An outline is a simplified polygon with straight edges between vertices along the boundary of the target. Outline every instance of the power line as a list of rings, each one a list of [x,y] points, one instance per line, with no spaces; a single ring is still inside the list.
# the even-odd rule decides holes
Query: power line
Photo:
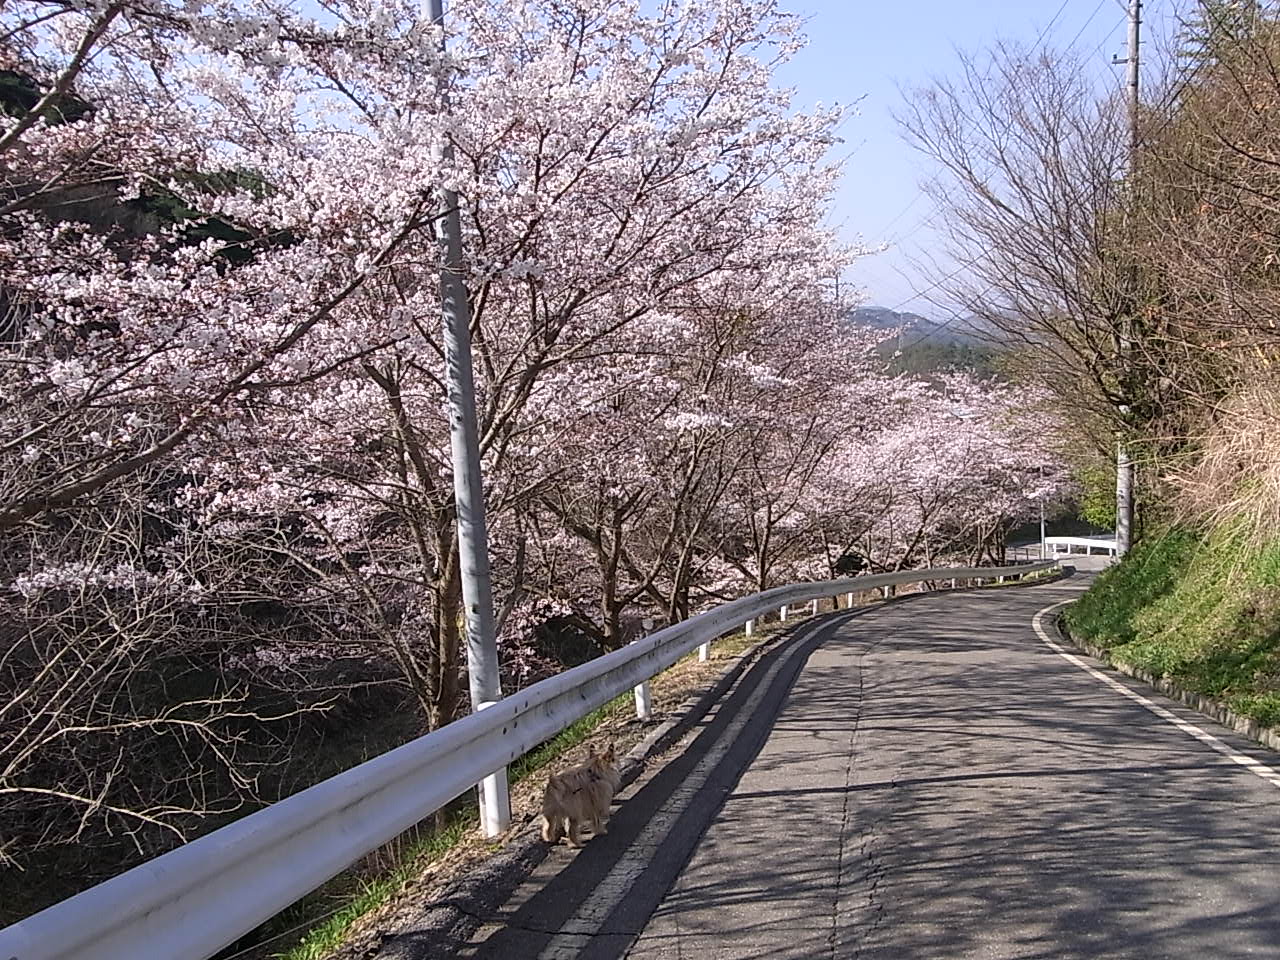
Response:
[[[964,262],[954,270],[921,291],[889,309],[895,312],[937,289],[979,261],[980,256]],[[1106,5],[1107,0],[1100,1],[1064,49],[1064,53],[1070,52]],[[936,335],[960,318],[963,314],[956,312],[943,322],[899,349],[907,349]],[[1041,31],[1031,50],[1038,49],[1066,8],[1068,0],[1064,0],[1045,28]],[[1126,22],[1127,17],[1117,22],[1106,34],[1090,55],[1090,59],[1096,56],[1111,39],[1120,25]],[[985,297],[997,284],[991,283],[977,297]],[[915,202],[915,198],[891,223],[896,222]],[[1116,0],[1122,8],[1128,10],[1123,0]]]
[[[931,219],[939,210],[935,203],[928,212],[918,219],[911,228],[890,238],[888,241],[896,246],[900,246],[913,237],[921,230],[931,225]]]
[[[1064,0],[1053,17],[1042,31],[1035,42],[1032,47],[1032,52],[1039,48],[1051,29],[1065,10],[1070,0]]]
[[[1200,72],[1209,61],[1203,59],[1194,63],[1176,87],[1165,99],[1160,108],[1166,115],[1162,123],[1154,130],[1144,134],[1141,139],[1143,144],[1160,136],[1169,125],[1177,116],[1175,109],[1178,100],[1186,90],[1197,78]]]
[[[896,311],[902,307],[926,295],[960,274],[966,269],[981,260],[981,254],[963,263],[956,269],[921,291],[916,292],[908,299],[889,309]]]
[[[949,318],[905,345],[899,347],[898,351],[904,351],[935,336],[940,332],[965,315],[955,310]],[[984,297],[994,289],[997,284],[991,283],[978,295],[979,299]]]
[[[882,236],[895,224],[912,209],[912,208],[920,199],[924,195],[923,191],[918,191],[907,205],[875,234],[876,238]]]
[[[1098,4],[1072,40],[1064,49],[1064,53],[1070,52],[1080,38],[1100,12],[1107,2],[1107,0],[1101,0]]]
[[[1110,42],[1116,31],[1119,27],[1127,22],[1127,18],[1123,18],[1118,21],[1115,24],[1102,40],[1095,48],[1089,57],[1091,59],[1099,54],[1104,46]]]
[[[1139,147],[1144,146],[1161,135],[1177,117],[1175,110],[1178,101],[1190,85],[1198,78],[1200,73],[1210,62],[1209,58],[1201,58],[1192,62],[1176,85],[1163,100],[1157,110],[1165,115],[1163,121],[1154,129],[1140,133]]]
[[[1111,29],[1085,61],[1092,61],[1096,59],[1106,45],[1110,43],[1117,29],[1126,22],[1126,19],[1120,19]],[[1101,70],[1094,74],[1094,81],[1101,83],[1104,78],[1111,80],[1115,79],[1114,74],[1108,70],[1104,74]],[[1104,67],[1114,66],[1113,61],[1103,61]]]
[[[1197,80],[1202,70],[1213,63],[1213,58],[1206,56],[1194,59],[1178,84],[1164,100],[1160,107],[1160,111],[1167,111],[1167,115],[1158,127],[1142,136],[1142,144],[1159,136],[1176,118],[1175,108],[1179,99],[1189,86]],[[1211,27],[1221,27],[1225,25],[1223,20],[1211,10],[1206,8],[1204,13],[1213,19]],[[1186,26],[1185,20],[1182,26]]]

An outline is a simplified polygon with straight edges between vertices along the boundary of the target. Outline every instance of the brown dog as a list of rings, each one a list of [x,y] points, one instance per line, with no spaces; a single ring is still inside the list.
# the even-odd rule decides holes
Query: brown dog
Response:
[[[591,823],[593,836],[606,834],[605,822],[613,796],[620,787],[621,781],[620,774],[616,766],[614,745],[610,743],[603,753],[597,754],[592,747],[586,762],[550,778],[544,794],[542,810],[543,819],[542,836],[547,843],[559,843],[567,821],[568,846],[575,848],[581,847],[580,827],[585,823]]]

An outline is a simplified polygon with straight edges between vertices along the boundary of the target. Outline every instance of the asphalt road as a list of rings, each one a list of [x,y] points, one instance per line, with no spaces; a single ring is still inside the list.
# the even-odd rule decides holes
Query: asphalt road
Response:
[[[1280,958],[1280,773],[1276,755],[1135,683],[1110,675],[1156,708],[1124,695],[1051,648],[1031,628],[1036,611],[1076,595],[1085,584],[1080,576],[1040,587],[934,595],[810,622],[749,670],[668,763],[635,782],[619,799],[608,834],[577,852],[555,848],[504,903],[476,918],[467,943],[448,954],[497,960],[711,960],[737,958],[985,958]]]

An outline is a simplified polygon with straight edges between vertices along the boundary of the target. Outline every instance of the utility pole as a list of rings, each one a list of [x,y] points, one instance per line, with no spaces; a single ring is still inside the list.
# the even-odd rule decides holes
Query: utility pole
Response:
[[[1128,52],[1126,62],[1128,69],[1128,112],[1130,143],[1130,172],[1133,172],[1139,146],[1138,119],[1138,109],[1139,105],[1141,0],[1130,0],[1128,12]]]
[[[1126,61],[1114,60],[1128,66],[1127,97],[1129,137],[1128,166],[1129,193],[1126,201],[1129,207],[1125,220],[1130,229],[1126,231],[1126,241],[1132,241],[1132,206],[1135,201],[1133,189],[1138,164],[1139,142],[1139,105],[1141,0],[1129,0],[1128,15],[1128,55]],[[1129,447],[1129,440],[1123,428],[1117,433],[1116,454],[1116,536],[1117,556],[1125,556],[1132,544],[1135,470]],[[1133,322],[1132,311],[1138,300],[1138,266],[1131,249],[1129,275],[1130,309],[1122,319],[1118,356],[1125,402],[1119,411],[1122,416],[1129,413],[1129,387],[1132,382]]]
[[[1044,502],[1042,495],[1039,505],[1039,532],[1040,536],[1039,555],[1039,559],[1044,561],[1046,552],[1046,533],[1045,510]]]
[[[441,190],[439,232],[442,248],[440,283],[445,361],[459,548],[461,587],[465,610],[467,657],[471,703],[476,712],[502,699],[497,653],[490,572],[469,328],[471,317],[464,277],[463,247],[457,194],[451,190]],[[510,808],[506,767],[487,777],[480,786],[481,820],[487,837],[501,835],[510,825]],[[443,0],[430,0],[430,15],[436,27],[444,27]],[[440,159],[447,163],[453,156],[452,144],[445,140],[438,149]],[[443,29],[438,46],[443,54],[445,46]],[[442,93],[441,104],[447,108],[447,96]]]

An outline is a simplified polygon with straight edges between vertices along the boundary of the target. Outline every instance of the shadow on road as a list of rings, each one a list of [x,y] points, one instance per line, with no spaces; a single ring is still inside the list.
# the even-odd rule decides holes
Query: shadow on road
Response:
[[[867,608],[802,623],[746,670],[726,697],[695,726],[689,746],[623,792],[606,835],[578,850],[538,847],[526,873],[492,885],[487,903],[451,929],[404,929],[384,957],[503,960],[641,960],[739,958],[1156,957],[1280,956],[1280,902],[1264,852],[1280,845],[1280,825],[1241,787],[1239,768],[1215,753],[1188,749],[1189,738],[1091,680],[1028,635],[1029,612],[1066,594],[1069,583],[1046,591],[1008,591],[1008,603],[983,590]],[[837,631],[845,622],[872,614],[876,629]]]
[[[1083,673],[1028,635],[1035,594],[996,606],[971,598],[883,612],[875,624],[892,642],[865,650],[852,630],[811,658],[774,727],[774,734],[628,955],[632,960],[853,958],[861,960],[937,960],[941,958],[1106,958],[1193,960],[1280,956],[1280,900],[1272,854],[1280,843],[1276,789]],[[862,672],[848,774],[833,762],[814,772],[823,752],[805,744],[833,742],[832,730],[850,727],[851,674]],[[1235,750],[1274,765],[1276,755],[1215,729]]]
[[[630,882],[592,924],[596,933],[566,955],[594,958],[620,958],[679,873],[702,834],[764,742],[798,672],[813,651],[843,623],[877,608],[864,608],[802,623],[778,641],[744,672],[727,696],[697,724],[690,744],[648,777],[644,776],[618,799],[606,835],[589,841],[580,852],[561,846],[551,849],[510,899],[488,915],[476,917],[471,930],[404,930],[396,936],[394,956],[410,958],[468,957],[513,960],[536,957],[548,948],[557,957],[569,948],[552,942],[554,935],[575,928],[574,919],[585,903],[621,871]],[[661,813],[671,819],[660,827],[661,842],[651,849],[640,849],[638,842],[654,835],[654,817]]]

